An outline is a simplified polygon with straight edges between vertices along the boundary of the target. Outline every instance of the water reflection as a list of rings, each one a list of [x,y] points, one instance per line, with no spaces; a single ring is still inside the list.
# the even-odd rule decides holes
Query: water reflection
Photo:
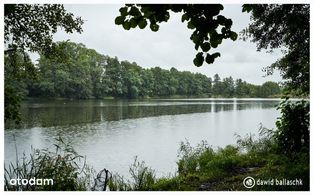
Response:
[[[124,176],[128,175],[129,166],[133,161],[134,156],[138,156],[157,171],[158,176],[164,176],[169,173],[174,173],[176,168],[177,154],[180,141],[188,140],[193,146],[205,139],[213,147],[222,147],[229,144],[235,144],[234,132],[242,136],[249,133],[256,134],[261,122],[266,128],[274,128],[279,111],[275,109],[280,100],[210,99],[175,100],[171,99],[156,99],[152,100],[112,100],[60,101],[32,101],[24,102],[22,109],[22,115],[24,128],[16,129],[8,129],[4,130],[5,150],[5,162],[15,162],[16,154],[16,149],[20,157],[25,153],[29,153],[31,146],[35,148],[51,148],[56,141],[54,138],[61,136],[66,142],[71,144],[79,154],[87,157],[87,162],[98,171],[104,168],[120,173]]]
[[[59,100],[50,101],[44,100],[31,100],[23,103],[21,111],[23,128],[27,128],[39,126],[44,127],[58,126],[80,124],[107,121],[116,121],[124,119],[144,118],[147,117],[167,115],[174,115],[195,113],[216,112],[238,110],[254,109],[258,108],[262,109],[269,108],[275,108],[279,101],[280,100],[238,99],[167,99],[154,99],[150,100],[87,100],[83,101]],[[12,127],[6,125],[7,129]]]

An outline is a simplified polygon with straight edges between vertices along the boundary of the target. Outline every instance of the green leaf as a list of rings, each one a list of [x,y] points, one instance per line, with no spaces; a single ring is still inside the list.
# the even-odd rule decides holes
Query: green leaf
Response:
[[[210,39],[210,43],[212,48],[217,48],[219,44],[221,44],[223,37],[223,35],[219,34],[215,32],[211,34]]]
[[[125,22],[123,23],[123,27],[125,30],[129,30],[131,26],[130,22]]]
[[[211,55],[215,58],[216,58],[221,56],[222,55],[218,52],[216,52]]]
[[[129,8],[125,7],[123,7],[119,9],[121,16],[126,16],[127,14],[127,9]]]
[[[215,59],[216,58],[221,56],[220,53],[216,52],[217,53],[213,53],[212,55],[208,53],[205,60],[206,62],[206,63],[210,64],[214,63]]]
[[[131,28],[135,28],[137,26],[137,22],[136,19],[132,18],[130,20],[130,24]]]
[[[225,22],[225,24],[224,24],[226,28],[231,28],[231,27],[233,23],[231,19],[226,19]]]
[[[195,50],[198,50],[200,46],[200,45],[196,43],[195,46]]]
[[[215,59],[216,58],[208,53],[205,60],[207,64],[212,64],[214,61]]]
[[[195,33],[193,33],[191,37],[192,41],[196,44],[199,44],[201,40],[200,35],[199,35]]]
[[[217,19],[218,24],[224,25],[226,20],[226,18],[224,16],[220,15],[219,16],[218,14]]]
[[[206,42],[202,44],[201,47],[204,52],[208,52],[209,51],[211,47],[209,42]]]
[[[192,21],[189,21],[187,27],[190,29],[194,29],[195,27],[192,23]]]
[[[150,26],[151,30],[155,32],[159,30],[159,25],[155,24],[150,24]]]
[[[134,16],[136,16],[141,15],[141,14],[138,8],[133,6],[132,6],[130,11],[129,14],[129,15]]]
[[[247,12],[248,13],[253,10],[253,6],[249,4],[244,4],[242,7],[242,12]]]
[[[198,67],[202,66],[202,65],[204,61],[203,53],[201,52],[197,53],[197,54],[193,61],[194,65]]]
[[[213,48],[217,48],[219,43],[218,44],[218,40],[216,39],[210,39],[210,43]]]
[[[116,25],[120,25],[124,23],[125,17],[123,16],[119,16],[115,18],[115,23]]]
[[[190,20],[189,19],[186,13],[182,15],[181,20],[182,22],[186,21]]]
[[[147,25],[147,21],[145,19],[141,19],[139,23],[138,24],[138,25],[140,29],[144,29]]]
[[[237,40],[238,35],[237,34],[236,32],[231,31],[230,33],[230,37],[233,41]]]

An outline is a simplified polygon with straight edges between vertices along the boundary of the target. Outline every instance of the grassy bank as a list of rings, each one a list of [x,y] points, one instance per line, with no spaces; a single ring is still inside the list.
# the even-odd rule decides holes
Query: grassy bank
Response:
[[[234,146],[230,145],[215,151],[205,143],[200,144],[196,147],[191,147],[188,142],[181,145],[180,149],[181,153],[181,157],[178,163],[178,173],[175,177],[157,179],[156,183],[152,186],[152,190],[187,190],[191,191],[200,190],[216,190],[220,191],[233,190],[309,190],[309,153],[304,151],[296,155],[293,160],[282,154],[276,152],[276,145],[272,139],[268,136],[263,137],[255,140],[250,136],[238,139],[238,145]],[[243,180],[248,176],[253,177],[255,181],[260,180],[265,181],[275,179],[279,180],[284,179],[290,180],[301,179],[304,185],[299,186],[263,185],[256,185],[250,189],[244,187]]]
[[[255,139],[251,134],[244,137],[237,136],[237,145],[231,145],[215,150],[204,141],[193,148],[188,141],[180,143],[177,165],[177,172],[172,176],[157,178],[154,170],[136,158],[129,170],[131,179],[125,179],[117,173],[113,173],[106,169],[97,173],[85,163],[84,158],[75,152],[71,145],[59,138],[54,151],[46,150],[34,150],[29,159],[24,155],[22,160],[5,166],[5,190],[50,190],[54,191],[77,190],[144,191],[176,191],[221,190],[294,190],[298,191],[309,190],[309,118],[309,101],[283,101],[278,107],[281,111],[281,116],[276,123],[277,130],[271,130],[261,127],[259,136]],[[49,178],[55,181],[54,185],[43,186],[25,185],[11,185],[10,180],[17,178],[31,179],[35,177],[40,178]],[[249,176],[256,180],[250,180],[242,181]],[[285,181],[279,186],[277,181]],[[293,183],[296,179],[299,183]]]
[[[154,170],[136,158],[134,162],[130,167],[130,179],[125,179],[117,173],[112,173],[105,169],[97,174],[94,170],[86,165],[83,157],[76,153],[71,146],[59,141],[55,151],[41,150],[35,150],[29,159],[24,156],[22,161],[6,166],[5,177],[5,190],[74,190],[72,191],[83,190],[140,191],[195,191],[204,190],[208,191],[245,190],[309,190],[309,153],[305,150],[295,155],[292,159],[283,154],[278,153],[277,146],[271,134],[265,133],[265,129],[261,129],[261,135],[257,140],[250,136],[244,138],[238,137],[237,145],[231,145],[215,150],[209,146],[206,142],[202,142],[193,148],[188,141],[182,142],[179,148],[179,159],[177,163],[177,172],[172,176],[157,178]],[[257,185],[250,189],[244,187],[243,183],[243,179],[249,176],[255,178],[256,183],[258,179],[266,181],[273,179],[286,179],[290,180],[301,179],[304,184],[299,186]],[[10,179],[18,177],[23,178],[31,178],[36,176],[38,178],[51,178],[55,181],[53,186],[13,186],[9,184]]]

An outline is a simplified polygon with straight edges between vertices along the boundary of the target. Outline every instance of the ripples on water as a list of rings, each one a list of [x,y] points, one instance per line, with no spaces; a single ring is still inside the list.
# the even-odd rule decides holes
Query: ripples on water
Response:
[[[260,123],[269,128],[273,128],[275,121],[279,114],[276,108],[280,100],[276,99],[162,99],[140,100],[98,100],[72,101],[68,100],[52,101],[43,101],[35,100],[24,102],[21,110],[23,123],[21,128],[17,129],[7,126],[5,132],[5,161],[11,161],[15,159],[14,135],[20,156],[23,151],[29,152],[31,145],[35,148],[44,148],[51,147],[56,137],[62,136],[66,141],[70,141],[79,154],[86,155],[88,162],[97,170],[104,168],[119,172],[124,175],[128,175],[128,168],[136,155],[157,171],[158,175],[165,175],[169,172],[175,173],[178,146],[180,142],[187,139],[194,145],[205,139],[210,145],[217,147],[235,143],[234,133],[242,135],[249,133],[257,133]]]

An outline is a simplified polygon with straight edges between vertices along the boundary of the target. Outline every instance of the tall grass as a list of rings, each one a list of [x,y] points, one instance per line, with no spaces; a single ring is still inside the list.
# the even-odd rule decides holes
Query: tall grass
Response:
[[[38,150],[32,148],[32,151],[28,158],[24,153],[21,159],[16,155],[16,164],[11,163],[5,166],[4,182],[5,184],[4,189],[10,191],[16,191],[43,190],[47,191],[51,190],[60,191],[68,191],[87,190],[91,182],[93,170],[86,165],[85,158],[76,152],[71,145],[65,143],[61,138],[57,138],[57,144],[54,144],[55,150],[52,151],[47,149]],[[25,185],[10,185],[10,179],[17,179],[17,178],[29,180],[33,178],[42,179],[53,179],[53,185],[33,185],[29,184]]]
[[[298,152],[293,159],[281,152],[272,131],[261,126],[259,136],[248,135],[244,137],[237,136],[237,145],[229,145],[223,148],[213,149],[205,140],[193,147],[187,140],[181,143],[179,149],[177,165],[178,168],[176,173],[167,177],[157,178],[153,169],[146,165],[144,161],[140,161],[135,156],[134,163],[129,167],[130,179],[126,179],[117,173],[113,173],[106,169],[101,170],[98,174],[91,168],[87,166],[85,158],[77,153],[71,146],[59,138],[54,151],[46,150],[33,150],[28,159],[25,154],[20,160],[5,166],[5,190],[16,190],[20,191],[29,190],[45,190],[64,191],[69,190],[74,191],[81,190],[104,191],[141,191],[160,190],[165,191],[174,190],[178,191],[187,190],[248,190],[242,186],[242,180],[248,175],[266,179],[272,178],[301,179],[305,182],[303,186],[257,186],[253,190],[309,190],[309,154],[308,150]],[[41,186],[23,185],[10,185],[10,179],[19,178],[29,179],[34,177],[39,178],[50,178],[54,180],[54,185]]]
[[[137,157],[135,157],[133,164],[129,167],[129,171],[131,178],[131,180],[126,180],[121,176],[118,173],[114,174],[110,182],[109,183],[109,190],[114,191],[147,191],[152,190],[152,186],[156,181],[155,171],[146,165],[144,161],[139,161]]]

